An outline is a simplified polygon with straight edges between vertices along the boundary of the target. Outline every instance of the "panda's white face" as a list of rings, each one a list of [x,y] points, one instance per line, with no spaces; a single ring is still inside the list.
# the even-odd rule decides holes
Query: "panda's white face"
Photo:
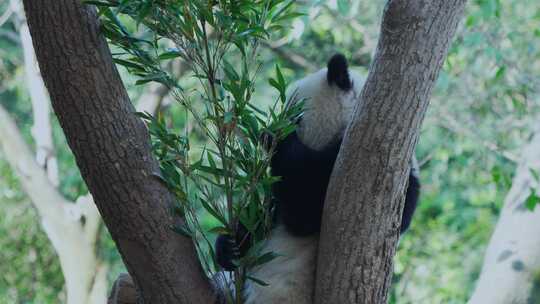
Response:
[[[353,71],[348,71],[352,84],[352,88],[348,90],[344,90],[334,84],[329,84],[327,77],[327,68],[324,68],[296,82],[291,88],[289,95],[290,100],[294,102],[300,100],[304,100],[304,115],[297,130],[300,139],[304,144],[313,149],[320,150],[338,136],[342,135],[352,117],[355,105],[359,99],[360,92],[365,81],[364,77]]]

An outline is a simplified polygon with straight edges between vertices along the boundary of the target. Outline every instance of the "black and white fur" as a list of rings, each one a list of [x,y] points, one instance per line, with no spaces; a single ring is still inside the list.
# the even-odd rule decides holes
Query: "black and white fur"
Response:
[[[293,87],[289,98],[291,103],[304,99],[304,112],[295,131],[277,145],[271,164],[272,175],[281,177],[280,181],[274,184],[273,191],[276,209],[276,223],[267,242],[265,251],[273,251],[281,256],[255,270],[251,275],[271,284],[265,287],[253,284],[246,289],[246,303],[277,304],[304,304],[313,303],[312,298],[315,274],[317,245],[326,190],[345,130],[351,118],[365,79],[358,74],[348,69],[347,62],[343,55],[337,54],[330,59],[327,67],[297,82]],[[416,162],[412,160],[401,228],[402,233],[408,228],[417,203],[420,187]],[[220,236],[216,243],[216,252],[218,263],[226,269],[232,269],[230,250],[227,245],[226,237]]]

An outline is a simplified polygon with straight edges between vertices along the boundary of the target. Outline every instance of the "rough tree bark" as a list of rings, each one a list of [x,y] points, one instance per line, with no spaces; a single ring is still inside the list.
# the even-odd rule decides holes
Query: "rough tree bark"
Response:
[[[26,83],[32,103],[33,122],[32,133],[36,148],[35,161],[30,148],[25,142],[21,133],[7,112],[0,105],[0,145],[7,160],[36,209],[39,221],[58,255],[64,277],[68,304],[102,304],[106,300],[107,286],[106,281],[107,265],[98,259],[95,246],[99,234],[100,218],[90,196],[85,196],[74,202],[68,201],[58,190],[58,168],[54,149],[50,119],[49,98],[38,69],[30,35],[21,4],[15,0],[11,0],[10,5],[17,19],[21,44],[23,49]]]
[[[468,304],[505,304],[509,303],[520,304],[527,304],[540,303],[540,209],[538,205],[534,211],[527,210],[524,205],[532,189],[536,189],[536,193],[540,193],[540,183],[530,171],[540,172],[540,124],[538,124],[532,140],[524,147],[522,158],[518,167],[510,190],[507,196],[498,222],[486,252],[483,268],[472,296]]]
[[[333,174],[326,200],[320,241],[315,298],[317,303],[386,303],[393,269],[392,261],[399,232],[399,221],[401,217],[408,164],[416,143],[421,123],[427,108],[430,94],[462,15],[466,0],[405,1],[390,0],[385,8],[377,51],[361,96],[363,103],[362,109],[356,109],[356,114],[347,131]]]
[[[134,110],[114,64],[105,39],[99,33],[99,23],[95,9],[84,5],[78,0],[23,0],[25,11],[41,71],[54,108],[76,160],[81,173],[137,287],[140,303],[211,303],[214,299],[209,283],[201,269],[191,240],[174,232],[170,227],[183,221],[170,213],[174,198],[154,175],[159,173],[158,163],[151,155],[148,133],[142,121],[134,115]]]

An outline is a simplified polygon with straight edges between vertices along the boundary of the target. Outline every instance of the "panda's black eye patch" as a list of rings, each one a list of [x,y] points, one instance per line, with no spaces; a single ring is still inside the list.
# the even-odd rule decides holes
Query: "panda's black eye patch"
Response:
[[[327,80],[329,85],[333,85],[333,84],[337,85],[341,89],[347,91],[352,88],[352,82],[351,82],[348,70],[348,64],[346,59],[343,54],[338,53],[333,55],[328,62],[327,67]]]

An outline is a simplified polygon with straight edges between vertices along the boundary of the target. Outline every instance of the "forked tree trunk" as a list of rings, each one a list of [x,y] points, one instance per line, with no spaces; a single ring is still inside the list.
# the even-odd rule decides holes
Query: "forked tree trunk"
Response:
[[[356,109],[356,114],[347,131],[333,174],[326,199],[320,243],[315,294],[316,304],[348,303],[378,304],[386,302],[393,269],[392,261],[399,232],[408,164],[414,149],[432,89],[462,15],[466,0],[405,1],[390,0],[385,9],[377,51],[361,96],[363,103],[362,109]]]
[[[170,213],[174,198],[154,175],[160,173],[158,164],[151,154],[148,132],[141,120],[134,115],[134,110],[114,64],[106,42],[99,32],[99,23],[95,9],[81,4],[81,0],[25,0],[24,5],[38,60],[45,83],[49,91],[53,107],[67,138],[68,143],[74,154],[82,175],[137,287],[141,303],[185,304],[190,303],[212,303],[213,297],[209,284],[200,266],[191,240],[174,232],[171,228],[182,220]]]
[[[176,222],[168,210],[173,199],[164,186],[152,176],[158,172],[157,162],[151,157],[147,133],[142,123],[133,114],[133,109],[113,63],[105,41],[98,33],[96,11],[83,7],[78,0],[24,0],[25,6],[39,61],[55,109],[83,176],[135,282],[144,303],[211,303],[213,299],[207,282],[197,261],[191,240],[175,234],[170,228]],[[465,0],[443,1],[404,1],[394,0],[389,2],[385,11],[378,51],[362,96],[365,106],[348,130],[329,191],[322,234],[316,300],[320,303],[385,303],[391,275],[394,248],[397,237],[407,165],[412,153],[431,90],[461,15]]]

